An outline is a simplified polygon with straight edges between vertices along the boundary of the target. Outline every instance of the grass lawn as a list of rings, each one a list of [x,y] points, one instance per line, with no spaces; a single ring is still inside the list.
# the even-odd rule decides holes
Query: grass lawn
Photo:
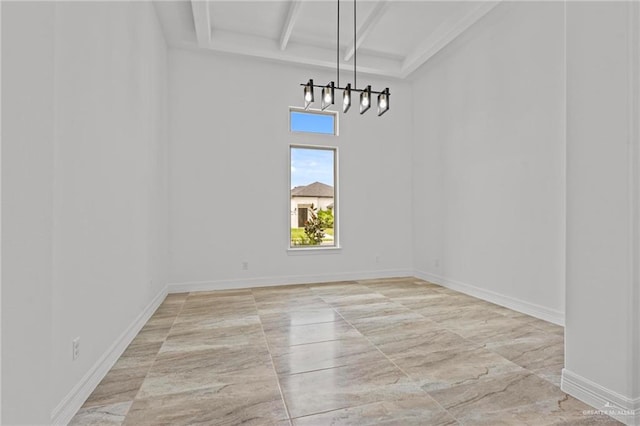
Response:
[[[303,237],[304,235],[305,237],[304,229],[302,228],[291,228],[291,236],[292,240],[295,240]]]
[[[292,241],[295,241],[303,238],[307,236],[306,235],[304,231],[304,228],[291,228],[291,237]],[[334,229],[332,228],[328,228],[324,230],[324,231],[326,235],[334,237]],[[331,241],[333,240],[328,240],[324,239],[327,241]]]

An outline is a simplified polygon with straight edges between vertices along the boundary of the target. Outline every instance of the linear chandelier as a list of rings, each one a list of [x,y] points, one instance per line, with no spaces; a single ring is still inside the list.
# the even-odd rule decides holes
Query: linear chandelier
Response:
[[[315,99],[314,92],[314,87],[322,88],[321,109],[324,110],[335,103],[335,90],[343,90],[343,113],[345,113],[350,109],[352,101],[352,92],[360,93],[360,114],[363,114],[369,110],[371,106],[372,95],[377,95],[377,102],[378,116],[382,115],[389,110],[389,101],[390,93],[389,88],[379,91],[372,90],[370,84],[362,89],[357,89],[357,68],[356,9],[356,0],[353,1],[354,11],[354,23],[353,27],[354,33],[354,63],[353,88],[350,83],[344,87],[340,87],[340,0],[337,0],[337,43],[336,50],[337,86],[333,80],[325,86],[314,84],[313,79],[301,84],[304,88],[304,94],[305,110],[309,108]]]

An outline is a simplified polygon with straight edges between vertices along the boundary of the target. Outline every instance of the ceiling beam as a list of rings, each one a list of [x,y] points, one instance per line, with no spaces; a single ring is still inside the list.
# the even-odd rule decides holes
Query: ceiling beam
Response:
[[[389,0],[382,0],[377,2],[373,10],[361,26],[352,45],[348,49],[344,58],[345,61],[349,61],[353,56],[355,52],[355,49],[359,48],[371,31],[382,17],[386,11],[389,5]]]
[[[413,52],[409,53],[403,62],[400,78],[405,78],[418,68],[461,34],[467,30],[498,5],[503,0],[483,2],[456,22],[447,21],[436,30],[436,32],[421,44]]]
[[[286,50],[282,51],[272,39],[218,29],[208,50],[231,53],[291,63],[296,63],[329,69],[335,72],[336,66],[335,47],[322,47],[290,42]],[[402,63],[399,59],[362,54],[362,65],[358,64],[358,74],[368,74],[392,77],[398,77],[401,70]],[[357,59],[360,59],[360,51]]]
[[[284,51],[288,44],[291,34],[299,15],[300,9],[301,11],[302,0],[291,0],[288,11],[288,14],[282,29],[280,40],[280,50]]]
[[[198,46],[204,48],[211,46],[211,32],[210,9],[209,0],[191,0],[191,4],[194,22],[197,38]]]

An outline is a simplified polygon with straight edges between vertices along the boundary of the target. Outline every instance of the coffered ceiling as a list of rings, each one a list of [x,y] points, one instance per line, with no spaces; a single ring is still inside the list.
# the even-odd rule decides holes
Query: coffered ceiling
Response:
[[[257,1],[235,0],[187,0],[183,1],[163,1],[155,3],[167,40],[173,47],[198,48],[335,69],[336,65],[337,19],[337,0],[267,0]],[[401,78],[405,78],[445,46],[491,11],[500,1],[358,0],[357,5],[357,23],[354,41],[354,4],[352,0],[340,0],[340,45],[339,53],[341,69],[350,70],[353,66],[354,43],[357,48],[358,72]]]

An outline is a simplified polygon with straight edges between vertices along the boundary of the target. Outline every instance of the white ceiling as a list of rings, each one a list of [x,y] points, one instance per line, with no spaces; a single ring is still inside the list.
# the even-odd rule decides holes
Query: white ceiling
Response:
[[[337,16],[337,0],[265,0],[257,1],[235,0],[185,0],[181,1],[163,1],[155,3],[168,43],[175,47],[205,49],[330,68],[336,68]],[[357,5],[357,24],[356,31],[358,72],[401,78],[405,78],[436,53],[495,7],[500,1],[358,0]],[[353,69],[354,28],[353,0],[340,0],[340,67],[346,71]]]

